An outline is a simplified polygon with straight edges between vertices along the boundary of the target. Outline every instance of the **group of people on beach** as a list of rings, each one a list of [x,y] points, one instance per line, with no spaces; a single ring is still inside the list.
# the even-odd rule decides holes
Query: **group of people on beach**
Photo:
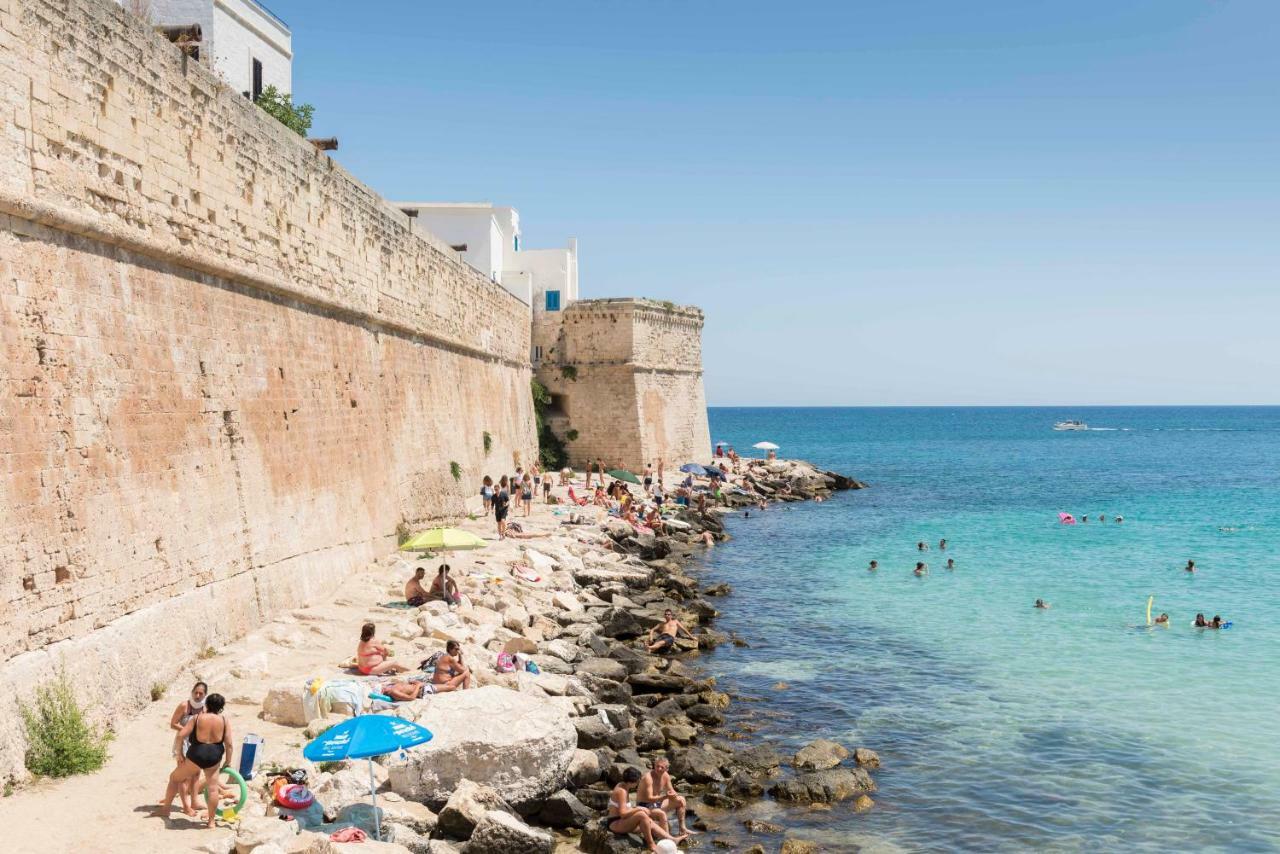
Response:
[[[622,836],[639,833],[650,851],[656,850],[656,842],[668,839],[678,844],[696,832],[688,828],[686,821],[687,801],[675,789],[669,771],[670,765],[667,757],[658,757],[647,773],[634,766],[627,766],[610,794],[605,816],[601,820],[601,825],[612,834]],[[675,813],[678,833],[672,834],[668,811]],[[635,805],[631,805],[630,794],[635,791]]]
[[[170,729],[174,732],[172,751],[176,764],[169,776],[165,794],[159,806],[159,816],[168,819],[174,798],[179,797],[183,813],[194,818],[197,793],[203,778],[207,811],[207,827],[214,828],[219,802],[230,794],[222,784],[219,773],[223,767],[231,765],[234,753],[234,743],[231,725],[224,716],[225,698],[219,693],[209,693],[207,683],[200,681],[195,683],[189,695],[175,708],[170,721]]]
[[[470,688],[472,679],[471,671],[464,662],[460,643],[451,639],[446,644],[445,651],[426,660],[421,669],[429,672],[431,676],[387,681],[378,684],[381,693],[397,701],[417,699],[429,694],[437,694]],[[355,658],[358,671],[363,676],[395,676],[411,671],[408,666],[393,660],[390,647],[376,638],[376,625],[367,621],[362,627]]]

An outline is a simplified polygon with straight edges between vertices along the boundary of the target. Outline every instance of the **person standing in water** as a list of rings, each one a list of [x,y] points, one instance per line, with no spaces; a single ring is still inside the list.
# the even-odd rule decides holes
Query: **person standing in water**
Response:
[[[1191,573],[1195,573],[1196,569],[1194,560],[1188,560],[1185,569],[1186,572]]]
[[[878,568],[878,561],[873,559],[874,560],[870,560],[868,571],[875,572]]]
[[[947,547],[947,541],[944,537],[939,542],[938,549],[945,551]]]
[[[954,559],[948,558],[947,562],[944,569],[951,570],[955,570],[955,563]]]
[[[928,572],[927,565],[923,562],[917,562],[916,566],[914,570],[914,574],[919,577],[924,575]]]

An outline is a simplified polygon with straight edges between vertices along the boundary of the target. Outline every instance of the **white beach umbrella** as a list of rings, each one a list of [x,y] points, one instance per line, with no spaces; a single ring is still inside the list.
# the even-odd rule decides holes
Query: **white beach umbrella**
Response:
[[[779,446],[773,443],[765,441],[761,441],[752,446],[755,448],[762,450],[778,450]]]

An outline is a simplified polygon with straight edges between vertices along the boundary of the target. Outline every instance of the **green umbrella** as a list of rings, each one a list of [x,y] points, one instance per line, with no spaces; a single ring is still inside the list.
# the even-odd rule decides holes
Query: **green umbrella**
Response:
[[[641,481],[637,475],[629,471],[620,469],[618,470],[610,470],[606,473],[613,478],[625,481],[633,484],[640,485]]]
[[[483,548],[486,544],[485,540],[469,532],[454,528],[435,528],[415,535],[400,546],[400,550],[413,551],[447,551]]]

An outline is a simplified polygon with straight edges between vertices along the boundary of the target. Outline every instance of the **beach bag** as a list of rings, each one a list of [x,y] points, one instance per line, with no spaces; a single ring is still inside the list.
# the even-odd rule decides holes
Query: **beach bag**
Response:
[[[429,657],[421,662],[419,669],[424,672],[434,672],[439,659],[443,656],[443,652],[437,651]]]
[[[515,659],[511,653],[503,652],[498,655],[496,668],[499,673],[510,673],[516,671],[516,664]]]
[[[534,661],[530,660],[526,662],[525,668],[526,672],[536,675],[540,675],[540,670],[537,664]]]

